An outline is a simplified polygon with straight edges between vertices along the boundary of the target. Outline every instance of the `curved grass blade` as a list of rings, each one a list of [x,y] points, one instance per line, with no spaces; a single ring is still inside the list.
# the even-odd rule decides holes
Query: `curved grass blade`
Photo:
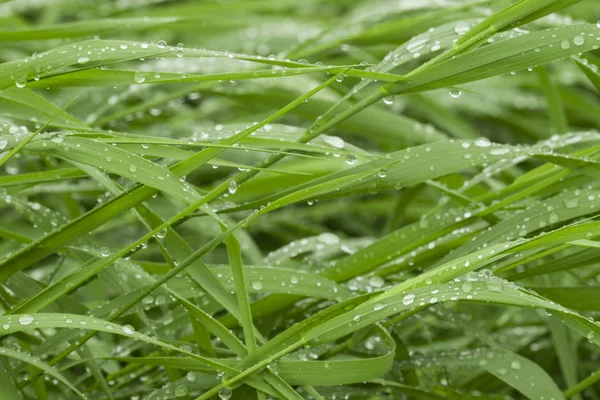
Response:
[[[4,347],[0,347],[0,355],[16,359],[32,365],[48,374],[62,383],[79,396],[80,398],[85,399],[84,395],[67,379],[57,370],[49,365],[33,356],[19,351]]]
[[[453,368],[466,366],[481,368],[518,390],[521,394],[530,399],[553,398],[558,400],[565,398],[553,380],[539,365],[520,355],[500,347],[471,350],[465,350],[455,353],[416,358],[402,364],[414,368],[427,368],[443,366]]]
[[[578,25],[555,28],[534,32],[511,39],[507,39],[473,50],[451,59],[431,65],[417,72],[407,75],[405,82],[385,87],[385,91],[394,94],[416,92],[446,87],[452,87],[502,74],[525,69],[575,55],[598,48],[600,42],[597,38],[600,33],[600,28],[591,24]]]

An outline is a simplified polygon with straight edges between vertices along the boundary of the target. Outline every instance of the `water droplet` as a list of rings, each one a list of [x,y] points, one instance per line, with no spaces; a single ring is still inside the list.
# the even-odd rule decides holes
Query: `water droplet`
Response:
[[[336,136],[332,136],[324,135],[323,140],[328,144],[335,148],[342,149],[344,148],[345,144],[344,140],[341,138]]]
[[[357,159],[356,155],[349,154],[345,156],[345,162],[349,165],[355,165],[357,160]]]
[[[512,361],[510,365],[512,369],[518,370],[521,369],[521,365],[519,361],[515,360],[513,361]]]
[[[583,45],[585,41],[584,37],[582,36],[576,36],[573,40],[574,44],[578,46]]]
[[[34,321],[34,317],[32,315],[26,314],[24,314],[20,316],[18,320],[20,324],[25,326],[29,325]]]
[[[85,56],[82,56],[78,58],[77,61],[80,64],[84,64],[88,62],[89,62],[89,57]]]
[[[565,49],[569,49],[570,47],[570,42],[567,40],[563,40],[561,43],[561,48]]]
[[[25,88],[27,84],[27,76],[25,76],[15,79],[15,84],[17,88]]]
[[[579,203],[579,199],[577,198],[572,198],[570,199],[565,199],[564,201],[565,207],[570,209],[578,207]]]
[[[384,279],[379,276],[375,276],[377,275],[373,276],[369,279],[369,285],[376,288],[380,288],[384,286],[385,282]]]
[[[404,305],[411,305],[414,301],[416,296],[412,293],[409,293],[405,295],[402,301]]]
[[[318,237],[318,241],[325,244],[332,245],[338,244],[340,241],[339,237],[332,233],[327,232],[320,234]]]
[[[231,398],[232,394],[232,393],[231,389],[227,388],[224,388],[220,390],[218,394],[220,399],[223,400],[228,400]]]
[[[52,137],[51,141],[55,143],[63,143],[64,141],[64,136],[62,135],[57,135]]]
[[[383,102],[387,105],[392,105],[394,102],[394,98],[390,96],[389,97],[385,97],[383,98]]]
[[[449,95],[453,98],[457,98],[461,96],[462,92],[461,90],[453,89],[452,88],[449,92]]]
[[[486,283],[486,287],[488,291],[495,292],[501,292],[503,291],[503,287],[502,283],[494,281]]]
[[[591,330],[587,332],[586,337],[589,341],[592,341],[593,340],[595,336],[595,332]]]
[[[146,81],[146,73],[142,71],[136,71],[134,74],[134,80],[135,82],[140,84]]]
[[[162,49],[166,47],[167,45],[166,41],[162,40],[159,40],[156,45],[157,47]]]
[[[418,57],[417,53],[419,52],[424,48],[427,43],[428,39],[424,37],[425,38],[414,38],[409,41],[407,45],[407,50],[411,53],[416,53],[414,57]]]
[[[181,397],[186,396],[189,394],[190,390],[188,386],[186,385],[177,385],[174,391],[175,396],[177,397]]]
[[[4,139],[0,139],[0,150],[4,150],[6,148],[8,144],[8,140]]]
[[[238,186],[236,182],[232,180],[228,185],[228,190],[230,194],[234,194],[237,192],[238,188]]]
[[[495,148],[491,150],[490,149],[490,154],[493,155],[504,155],[509,153],[510,151],[510,149],[506,148]]]
[[[461,289],[464,293],[469,293],[471,292],[473,288],[471,283],[468,281],[466,281],[462,284]]]
[[[135,331],[135,329],[130,325],[124,325],[122,328],[122,330],[125,334],[132,335]]]
[[[263,289],[263,284],[261,281],[257,280],[253,281],[251,281],[251,286],[253,290],[259,291]]]
[[[166,237],[167,236],[168,230],[167,228],[164,228],[157,232],[156,237],[160,239],[162,239]]]
[[[381,178],[385,178],[387,175],[387,169],[385,168],[383,168],[378,171],[377,172],[377,176]]]
[[[98,249],[98,253],[100,257],[105,258],[110,256],[111,254],[111,252],[109,248],[107,247],[102,247]]]
[[[454,29],[455,33],[461,36],[465,34],[469,31],[470,27],[468,23],[463,21],[461,21],[456,24]]]
[[[134,165],[130,165],[129,167],[129,171],[133,173],[135,173],[137,171],[137,167]]]
[[[474,141],[475,145],[479,147],[489,147],[491,146],[491,142],[486,138],[479,138]]]
[[[559,213],[553,212],[552,211],[549,215],[549,219],[550,223],[554,223],[558,222],[560,218],[558,214]]]
[[[196,381],[196,376],[195,372],[191,371],[186,374],[186,378],[189,382],[193,382],[192,383]]]
[[[383,303],[376,303],[373,308],[375,310],[373,311],[378,311],[384,308],[385,308],[386,305]]]

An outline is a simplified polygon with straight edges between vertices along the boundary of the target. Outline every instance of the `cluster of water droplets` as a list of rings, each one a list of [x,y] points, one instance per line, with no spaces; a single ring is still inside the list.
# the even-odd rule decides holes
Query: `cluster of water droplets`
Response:
[[[293,241],[268,254],[265,258],[265,262],[268,264],[280,265],[284,262],[300,255],[325,250],[332,250],[337,251],[341,249],[344,245],[339,237],[332,233],[327,232],[313,237],[308,237]]]
[[[447,351],[439,352],[426,356],[412,356],[410,360],[401,362],[400,368],[407,367],[428,368],[437,367],[441,365],[456,366],[465,366],[480,367],[502,376],[512,374],[514,378],[521,379],[528,379],[527,373],[522,374],[523,365],[521,361],[510,353],[502,350],[496,350],[492,348],[486,348],[482,349],[464,349],[460,351]],[[536,384],[531,381],[532,387]]]

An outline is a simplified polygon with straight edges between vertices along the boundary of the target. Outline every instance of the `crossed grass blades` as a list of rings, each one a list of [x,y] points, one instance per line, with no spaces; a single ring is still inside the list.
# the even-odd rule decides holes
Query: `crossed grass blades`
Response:
[[[594,399],[600,397],[600,325],[595,320],[600,310],[600,161],[600,73],[600,6],[593,0],[447,1],[334,0],[161,1],[1,0],[0,5],[0,303],[0,399],[506,399]]]

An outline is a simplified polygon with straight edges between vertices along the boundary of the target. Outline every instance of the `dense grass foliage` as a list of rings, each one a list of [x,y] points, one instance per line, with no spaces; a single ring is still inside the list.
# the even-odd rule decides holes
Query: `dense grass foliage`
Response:
[[[123,0],[0,0],[0,399],[373,399],[599,399],[600,385],[600,227],[600,4],[594,0]]]

